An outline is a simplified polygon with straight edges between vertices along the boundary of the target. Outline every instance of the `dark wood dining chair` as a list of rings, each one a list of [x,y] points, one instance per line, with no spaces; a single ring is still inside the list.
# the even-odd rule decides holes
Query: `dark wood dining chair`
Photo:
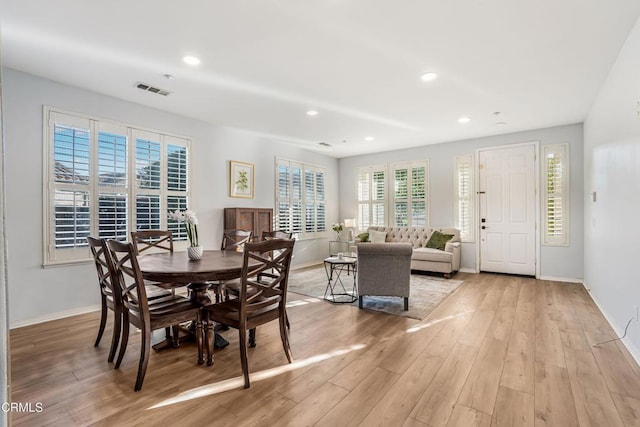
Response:
[[[196,320],[196,338],[198,349],[198,364],[204,363],[203,350],[203,326],[200,306],[189,299],[171,294],[167,296],[151,300],[147,298],[146,287],[136,258],[137,250],[133,243],[124,243],[109,239],[108,244],[110,254],[113,260],[111,273],[115,287],[118,284],[122,292],[123,309],[123,335],[115,368],[119,368],[127,346],[129,334],[129,323],[141,330],[140,356],[137,377],[134,390],[139,392],[143,383],[149,360],[151,333],[154,330],[164,328],[192,320]]]
[[[132,242],[137,246],[138,253],[142,253],[148,250],[155,249],[165,251],[173,252],[174,249],[173,244],[173,235],[172,231],[164,230],[141,230],[137,231],[132,231],[131,236]]]
[[[93,346],[98,347],[105,329],[109,309],[113,312],[113,328],[111,344],[108,356],[108,362],[112,362],[114,358],[120,339],[122,327],[122,315],[123,307],[121,294],[118,285],[114,288],[110,270],[111,259],[105,240],[88,236],[87,239],[94,261],[96,267],[101,300],[101,315],[99,328],[97,337]]]
[[[137,250],[138,254],[142,254],[146,251],[157,252],[173,252],[174,248],[173,241],[173,232],[169,230],[148,229],[150,230],[140,230],[131,232],[131,239]],[[155,298],[169,292],[175,296],[175,287],[168,284],[156,283],[146,281],[146,285],[148,298]],[[178,338],[179,334],[178,327],[176,324],[173,328],[173,336],[170,328],[167,328],[165,334],[166,344],[175,348],[179,347],[179,342]],[[166,292],[167,287],[172,290]]]
[[[207,319],[207,345],[208,361],[213,353],[213,321],[228,325],[239,330],[240,352],[241,363],[245,382],[244,387],[250,388],[247,354],[247,330],[251,331],[254,339],[249,345],[255,346],[255,328],[259,326],[275,320],[279,321],[281,341],[287,358],[290,363],[292,358],[287,329],[285,325],[286,315],[286,303],[288,280],[292,254],[295,241],[284,239],[274,239],[256,243],[246,243],[244,249],[244,257],[241,278],[240,296],[236,299],[230,299],[204,308]],[[266,276],[260,273],[272,270],[276,273]],[[269,255],[276,252],[279,254],[273,259]],[[250,261],[254,262],[249,268]]]
[[[252,231],[243,230],[239,229],[232,229],[230,230],[224,230],[223,235],[221,246],[221,250],[232,250],[241,251],[245,244],[251,240],[252,235]]]
[[[293,235],[293,233],[279,230],[273,230],[271,231],[263,231],[261,236],[262,240],[281,239],[291,239]]]
[[[252,235],[252,231],[250,231],[239,229],[229,229],[223,231],[223,238],[221,244],[221,250],[226,251],[242,251],[245,244],[251,240]],[[220,302],[223,299],[228,299],[229,293],[227,289],[227,283],[233,288],[238,288],[237,284],[234,285],[233,282],[221,281],[211,283],[211,288],[215,293],[215,298],[216,302]]]

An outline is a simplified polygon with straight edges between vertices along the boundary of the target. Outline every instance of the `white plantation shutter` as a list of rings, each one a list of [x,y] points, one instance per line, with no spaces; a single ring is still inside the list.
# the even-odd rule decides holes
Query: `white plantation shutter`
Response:
[[[428,172],[427,161],[418,161],[420,162],[397,163],[392,166],[393,174],[393,190],[392,194],[393,224],[396,226],[425,226],[428,224],[427,207],[427,180]]]
[[[165,218],[164,212],[172,212],[176,210],[185,210],[189,208],[188,201],[188,192],[189,188],[188,175],[188,141],[180,138],[165,135],[163,138],[165,144],[166,162],[166,210],[162,212]],[[173,232],[173,237],[174,241],[188,241],[188,236],[184,224],[182,224],[167,218],[167,229]]]
[[[569,244],[568,210],[569,186],[569,182],[568,178],[569,170],[568,144],[555,144],[543,146],[543,153],[544,170],[543,177],[544,181],[543,186],[544,191],[543,196],[543,211],[544,215],[543,234],[543,243],[547,245],[556,245],[563,246]]]
[[[276,178],[276,218],[275,222],[278,229],[296,234],[298,238],[307,238],[323,236],[326,230],[325,187],[325,178],[326,174],[324,168],[309,165],[284,159],[276,158],[275,174]]]
[[[386,206],[387,202],[386,191],[386,165],[362,167],[358,169],[357,187],[356,191],[358,200],[357,220],[358,230],[365,230],[370,226],[379,226],[386,225]]]
[[[144,132],[125,125],[45,108],[45,130],[48,136],[44,142],[47,159],[43,181],[46,197],[44,220],[44,265],[87,260],[90,256],[85,237],[90,235],[109,239],[128,240],[129,231],[138,228],[175,228],[179,240],[187,236],[176,224],[167,224],[166,214],[169,209],[186,209],[188,200],[188,154],[189,140],[158,133]]]
[[[461,232],[461,241],[466,242],[474,242],[475,237],[474,214],[474,193],[473,178],[474,174],[473,163],[473,155],[461,156],[455,158],[454,179],[454,224]]]

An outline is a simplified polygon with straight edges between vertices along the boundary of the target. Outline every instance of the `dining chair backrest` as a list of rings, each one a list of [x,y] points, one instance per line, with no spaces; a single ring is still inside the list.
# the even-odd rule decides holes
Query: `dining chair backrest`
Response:
[[[224,230],[223,237],[221,245],[221,250],[231,250],[235,251],[243,248],[246,243],[250,241],[252,235],[252,231],[250,231],[239,229],[232,229],[228,230]]]
[[[123,304],[130,314],[140,318],[143,321],[148,324],[150,320],[149,316],[147,295],[145,285],[139,265],[136,257],[137,253],[137,247],[132,243],[125,243],[110,239],[107,243],[112,260],[112,277],[114,277],[114,288],[117,283],[121,291]]]
[[[291,239],[293,235],[294,234],[290,232],[286,232],[278,230],[274,230],[272,231],[263,231],[262,234],[262,240],[281,239]]]
[[[137,249],[138,253],[142,253],[145,251],[152,249],[157,249],[165,251],[173,252],[173,235],[172,231],[164,230],[140,230],[131,232],[131,239]]]
[[[260,311],[261,316],[265,315],[269,311],[285,316],[285,310],[289,271],[295,240],[287,239],[275,239],[254,243],[246,243],[244,249],[244,257],[241,278],[241,286],[239,299],[240,303],[240,317],[247,317],[256,312]],[[267,271],[276,273],[264,275]],[[272,259],[270,254],[277,253]]]
[[[105,239],[98,239],[87,235],[87,240],[93,257],[97,272],[100,291],[104,296],[112,299],[116,305],[121,303],[121,293],[119,287],[113,287],[115,285],[112,274],[112,269],[113,261],[109,252]]]

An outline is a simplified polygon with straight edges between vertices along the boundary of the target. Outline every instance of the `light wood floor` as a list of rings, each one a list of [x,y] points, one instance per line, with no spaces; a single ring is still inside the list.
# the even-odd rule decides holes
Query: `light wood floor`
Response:
[[[99,348],[92,347],[98,323],[97,312],[11,331],[13,402],[43,402],[42,413],[13,414],[13,425],[22,425],[234,425],[270,425],[491,426],[603,426],[640,425],[640,369],[619,341],[593,347],[615,335],[581,285],[495,275],[458,274],[455,278],[466,282],[422,321],[360,310],[350,306],[340,306],[293,294],[290,299],[291,340],[295,363],[288,365],[279,338],[276,322],[258,329],[258,346],[249,352],[252,388],[243,390],[236,330],[224,332],[231,345],[217,352],[214,367],[196,366],[196,347],[190,343],[178,349],[152,354],[142,392],[133,392],[140,339],[134,330],[123,365],[118,371],[106,362],[111,329],[107,330]]]

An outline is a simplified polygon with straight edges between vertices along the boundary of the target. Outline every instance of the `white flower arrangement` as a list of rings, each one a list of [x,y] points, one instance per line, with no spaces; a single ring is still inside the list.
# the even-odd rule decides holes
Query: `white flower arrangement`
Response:
[[[169,212],[168,217],[170,219],[176,221],[180,223],[184,223],[187,234],[191,247],[195,247],[199,246],[198,241],[198,232],[197,230],[198,220],[194,211],[190,210],[186,210],[182,211],[178,210],[172,211],[174,212]]]

